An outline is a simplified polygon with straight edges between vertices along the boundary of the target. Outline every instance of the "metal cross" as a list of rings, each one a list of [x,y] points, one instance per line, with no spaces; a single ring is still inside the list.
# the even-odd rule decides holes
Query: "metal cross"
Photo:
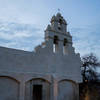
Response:
[[[60,9],[58,7],[58,12],[60,12]]]

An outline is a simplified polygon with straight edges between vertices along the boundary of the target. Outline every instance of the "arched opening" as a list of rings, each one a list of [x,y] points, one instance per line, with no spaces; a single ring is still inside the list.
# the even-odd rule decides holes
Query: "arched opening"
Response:
[[[0,100],[18,100],[19,98],[19,87],[20,89],[19,84],[19,80],[18,82],[15,78],[7,76],[0,76]]]
[[[60,18],[58,24],[58,29],[61,30],[62,20]]]
[[[68,40],[65,38],[64,37],[63,46],[63,52],[64,54],[68,54],[68,49],[67,48],[68,44]]]
[[[56,100],[77,100],[77,95],[78,97],[77,92],[78,91],[76,87],[77,87],[75,83],[72,81],[65,79],[60,81],[59,80],[58,87],[58,99]]]
[[[58,44],[59,39],[58,36],[55,35],[54,38],[53,44],[54,42],[53,47],[53,51],[54,53],[58,52],[58,47],[59,49]]]
[[[40,78],[36,78],[31,80],[27,82],[26,81],[25,92],[25,97],[26,99],[24,100],[50,100],[50,84],[47,80]]]

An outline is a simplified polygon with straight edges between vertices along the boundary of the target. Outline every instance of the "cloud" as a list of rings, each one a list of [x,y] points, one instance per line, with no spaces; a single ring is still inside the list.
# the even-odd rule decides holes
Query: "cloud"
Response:
[[[1,46],[5,46],[11,48],[13,48],[25,50],[33,50],[34,46],[35,46],[41,42],[43,38],[42,34],[41,33],[40,34],[41,30],[37,28],[33,25],[27,24],[18,23],[10,22],[0,22],[0,44]]]
[[[0,22],[0,46],[3,46],[11,48],[26,50],[26,51],[30,51],[34,50],[34,47],[39,44],[43,41],[43,36],[44,36],[42,31],[34,26],[35,25],[30,24],[26,24],[13,22]],[[100,30],[98,26],[100,26],[100,25],[94,25],[92,26],[88,26],[84,27],[74,28],[71,29],[71,33],[73,37],[73,44],[75,48],[75,51],[80,53],[81,55],[81,56],[91,52],[96,53],[100,58],[100,44],[99,46],[100,42]]]
[[[100,30],[98,26],[100,26],[100,25],[89,25],[91,26],[87,26],[82,28],[73,28],[71,31],[73,37],[73,41],[76,51],[76,52],[80,52],[81,56],[88,53],[92,52],[96,54],[96,55],[100,57],[100,53],[99,55],[100,49],[100,38],[99,40],[100,36]]]

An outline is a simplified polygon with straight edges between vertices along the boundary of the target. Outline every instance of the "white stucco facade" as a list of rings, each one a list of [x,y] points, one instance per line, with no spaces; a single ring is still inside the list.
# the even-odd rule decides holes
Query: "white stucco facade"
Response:
[[[35,48],[35,51],[31,52],[13,49],[2,47],[0,47],[0,100],[78,100],[79,89],[78,88],[78,83],[82,81],[81,74],[81,69],[80,71],[81,62],[80,55],[75,53],[74,49],[72,45],[72,38],[69,32],[67,32],[67,24],[63,17],[62,17],[60,13],[57,13],[55,17],[54,15],[51,20],[51,24],[49,25],[45,31],[45,41],[40,45]],[[39,97],[41,98],[34,97],[35,92],[34,87],[38,89],[41,84],[41,88],[42,87],[40,95],[42,94],[43,95]]]

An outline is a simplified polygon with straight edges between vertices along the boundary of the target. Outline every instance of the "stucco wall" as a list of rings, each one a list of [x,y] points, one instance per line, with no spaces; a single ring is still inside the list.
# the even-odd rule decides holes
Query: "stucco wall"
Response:
[[[77,84],[71,81],[67,80],[63,80],[59,82],[58,85],[58,100],[77,100],[77,96],[78,97],[76,93],[77,93],[77,87],[76,89],[77,85]]]
[[[58,13],[57,15],[52,17],[51,24],[52,25],[48,25],[47,29],[45,31],[45,40],[42,44],[37,46],[34,51],[31,52],[27,51],[12,49],[10,48],[0,47],[0,99],[5,100],[31,100],[32,98],[32,86],[35,84],[42,84],[43,86],[43,100],[62,100],[66,99],[71,100],[75,99],[78,100],[77,95],[78,97],[78,88],[76,84],[82,81],[80,66],[81,66],[81,62],[80,55],[75,53],[75,51],[72,45],[72,38],[69,32],[67,32],[67,24],[66,22],[61,15],[61,14]],[[53,51],[54,42],[54,38],[55,34],[58,38],[57,43],[56,45],[59,47],[57,52]],[[66,39],[67,43],[66,47],[67,53],[63,52],[65,46],[64,43],[64,39]],[[62,20],[62,23],[60,24],[61,28],[62,29],[58,30],[59,20]],[[1,77],[1,76],[5,76],[6,77]],[[13,77],[11,78],[8,77]]]
[[[69,80],[68,80],[64,77],[58,77],[54,75],[51,76],[49,75],[36,74],[30,73],[13,73],[11,72],[7,73],[8,72],[0,74],[1,78],[0,76],[0,98],[2,98],[2,100],[32,100],[32,95],[33,91],[32,90],[32,86],[35,84],[39,84],[43,85],[43,100],[57,100],[67,98],[69,100],[78,100],[78,84],[76,82]],[[6,76],[4,76],[2,75],[6,74]]]
[[[0,76],[0,100],[19,100],[19,84],[15,79],[8,77],[4,76],[6,77],[3,76]]]
[[[1,71],[14,72],[21,72],[26,73],[28,72],[33,73],[48,74],[52,75],[53,74],[57,74],[59,76],[66,76],[68,78],[76,81],[79,82],[81,81],[80,67],[81,63],[79,55],[71,54],[73,55],[65,55],[53,53],[53,51],[49,51],[49,49],[48,44],[45,48],[41,48],[35,52],[27,52],[13,49],[3,48],[5,47],[0,47],[0,69]]]
[[[10,98],[10,99],[13,98],[14,100],[15,96],[17,98],[15,100],[19,99],[20,100],[29,100],[27,99],[31,98],[31,93],[28,92],[29,90],[30,92],[30,86],[32,86],[28,84],[31,84],[26,82],[29,81],[33,78],[40,78],[45,79],[50,81],[52,85],[51,88],[50,93],[47,93],[51,96],[50,97],[49,99],[53,100],[57,100],[65,98],[71,100],[73,100],[73,97],[69,95],[74,95],[73,92],[72,83],[65,82],[61,83],[59,83],[59,81],[65,79],[69,79],[76,82],[76,83],[81,82],[80,67],[81,63],[79,55],[74,54],[70,55],[65,55],[53,53],[53,51],[49,51],[49,48],[48,43],[47,41],[47,46],[44,48],[37,48],[39,49],[35,52],[28,52],[17,50],[1,47],[0,48],[0,75],[15,77],[16,77],[17,80],[20,81],[19,96],[16,96],[17,94],[16,90],[12,90],[17,88],[16,83],[17,82],[14,82],[7,80],[6,85],[9,86],[9,85],[13,86],[11,92],[9,92],[9,94],[6,93],[6,88],[4,89],[5,95],[1,95],[0,94],[0,98]],[[2,83],[5,82],[5,78],[2,82]],[[45,87],[46,87],[46,84],[48,83],[44,83]],[[0,85],[0,87],[2,90],[3,88]],[[14,86],[10,84],[15,84]],[[78,87],[77,89],[76,93],[78,91]],[[55,81],[55,80],[57,80],[56,84]],[[8,88],[7,88],[8,91],[10,89]],[[26,91],[29,93],[24,92]],[[9,95],[9,97],[7,96],[6,95]],[[12,96],[11,95],[14,95],[14,97]],[[1,89],[0,93],[2,91]],[[59,93],[60,91],[60,95]],[[65,96],[66,94],[66,98]],[[45,98],[43,99],[45,100]],[[78,100],[77,98],[76,100]]]
[[[27,82],[26,81],[25,88],[25,100],[33,100],[33,86],[36,85],[42,85],[42,91],[43,89],[42,94],[42,100],[51,100],[51,98],[50,93],[51,95],[50,91],[51,87],[50,83],[46,80],[38,78],[39,79],[33,79]]]

